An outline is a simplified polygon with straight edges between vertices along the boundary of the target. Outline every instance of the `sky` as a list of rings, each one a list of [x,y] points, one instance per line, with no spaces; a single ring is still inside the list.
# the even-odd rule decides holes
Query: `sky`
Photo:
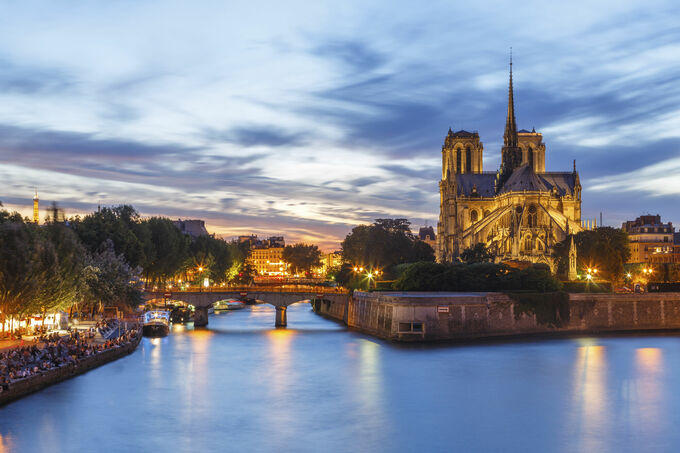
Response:
[[[132,204],[142,215],[205,220],[208,230],[228,239],[241,234],[285,235],[287,242],[305,241],[333,251],[353,226],[386,217],[407,217],[415,228],[436,224],[439,213],[438,183],[441,176],[441,147],[448,128],[479,131],[484,147],[484,171],[498,170],[507,103],[508,55],[512,46],[516,115],[519,128],[535,129],[544,135],[547,171],[570,171],[574,158],[582,180],[583,218],[603,217],[605,225],[617,226],[644,213],[661,214],[662,220],[680,223],[680,5],[675,1],[466,2],[336,1],[86,1],[25,0],[0,2],[0,202],[29,216],[36,186],[44,209],[54,200],[71,215],[90,212],[100,205]]]

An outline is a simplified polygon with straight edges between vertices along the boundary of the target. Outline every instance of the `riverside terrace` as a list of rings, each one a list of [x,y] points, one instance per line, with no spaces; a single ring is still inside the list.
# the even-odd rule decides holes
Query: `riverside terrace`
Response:
[[[261,290],[249,288],[242,290],[201,292],[191,291],[178,291],[170,293],[156,292],[149,292],[145,294],[146,301],[160,303],[171,300],[183,302],[195,306],[194,326],[201,327],[208,325],[208,309],[214,303],[221,300],[232,299],[246,301],[253,301],[259,304],[270,304],[276,308],[275,327],[283,327],[287,326],[287,307],[298,302],[327,300],[346,305],[350,296],[346,293],[340,293],[336,291],[330,291],[326,288],[318,291],[282,290]]]
[[[0,354],[0,406],[28,394],[87,371],[121,357],[134,351],[141,340],[141,331],[133,327],[115,339],[99,342],[88,336],[76,331],[67,336],[52,335],[41,338],[32,345],[11,348]]]

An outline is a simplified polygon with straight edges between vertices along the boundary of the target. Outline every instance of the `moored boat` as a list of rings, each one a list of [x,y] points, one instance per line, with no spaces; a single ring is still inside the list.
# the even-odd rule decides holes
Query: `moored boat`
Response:
[[[243,302],[230,299],[215,302],[213,305],[215,311],[234,310],[241,309],[245,307],[245,303]]]
[[[169,331],[170,313],[168,310],[151,310],[144,313],[143,335],[148,336],[163,336],[167,335]]]
[[[194,317],[193,310],[188,306],[184,307],[182,306],[178,306],[173,309],[170,313],[170,318],[169,318],[172,323],[184,323],[193,321]]]

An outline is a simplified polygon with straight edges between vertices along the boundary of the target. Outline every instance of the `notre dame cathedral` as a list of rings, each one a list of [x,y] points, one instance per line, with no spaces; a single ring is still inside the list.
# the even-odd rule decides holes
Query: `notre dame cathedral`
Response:
[[[511,61],[507,115],[502,152],[502,164],[497,172],[483,172],[483,145],[477,132],[449,131],[442,148],[442,179],[440,183],[440,215],[438,224],[437,259],[441,262],[453,262],[464,250],[479,243],[485,244],[498,261],[525,261],[548,264],[554,272],[555,268],[551,254],[552,245],[581,230],[581,186],[576,168],[569,172],[545,172],[545,147],[541,134],[535,131],[517,130],[514,109],[512,67]]]

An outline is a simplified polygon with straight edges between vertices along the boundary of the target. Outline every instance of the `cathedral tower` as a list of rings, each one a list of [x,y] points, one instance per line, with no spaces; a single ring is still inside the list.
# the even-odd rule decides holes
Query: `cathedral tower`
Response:
[[[483,145],[477,132],[470,132],[463,130],[456,132],[449,129],[442,150],[442,180],[446,180],[455,174],[481,173],[483,167],[482,163],[483,159]]]

